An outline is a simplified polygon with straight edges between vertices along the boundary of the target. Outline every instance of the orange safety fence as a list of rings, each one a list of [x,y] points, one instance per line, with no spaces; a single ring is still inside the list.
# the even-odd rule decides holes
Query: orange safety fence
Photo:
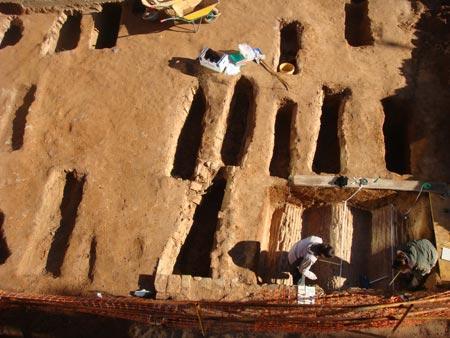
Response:
[[[123,319],[145,324],[165,326],[171,328],[200,329],[207,331],[225,331],[268,332],[272,331],[285,332],[297,332],[353,330],[394,326],[403,321],[402,325],[418,323],[431,319],[450,319],[450,291],[435,293],[416,293],[414,299],[404,302],[398,297],[385,298],[383,295],[369,294],[362,292],[333,294],[318,298],[316,305],[279,304],[268,301],[260,302],[232,302],[151,300],[129,297],[103,297],[41,295],[0,291],[0,311],[8,307],[25,306],[57,313],[64,312],[83,313]],[[408,308],[408,314],[404,315]]]

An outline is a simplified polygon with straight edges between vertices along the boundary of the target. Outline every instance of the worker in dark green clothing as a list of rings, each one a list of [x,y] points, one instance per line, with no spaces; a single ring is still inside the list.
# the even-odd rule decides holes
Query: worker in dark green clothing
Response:
[[[410,279],[409,282],[409,287],[413,289],[422,286],[431,270],[436,265],[438,258],[438,254],[436,249],[430,241],[426,239],[421,239],[419,240],[414,240],[407,243],[402,249],[397,251],[395,261],[394,259],[393,268],[399,270],[402,274],[407,274]]]

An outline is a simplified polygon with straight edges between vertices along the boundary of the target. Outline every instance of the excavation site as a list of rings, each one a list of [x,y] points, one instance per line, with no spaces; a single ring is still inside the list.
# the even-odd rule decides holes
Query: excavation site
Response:
[[[444,0],[256,0],[116,0],[0,0],[0,337],[100,337],[285,336],[299,333],[316,337],[403,336],[448,336],[450,325],[450,89],[450,4]]]

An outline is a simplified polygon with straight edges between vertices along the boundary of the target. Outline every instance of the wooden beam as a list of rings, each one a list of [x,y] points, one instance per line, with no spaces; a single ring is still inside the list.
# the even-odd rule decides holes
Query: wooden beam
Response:
[[[362,185],[364,189],[377,189],[403,191],[415,191],[432,192],[442,194],[449,192],[449,187],[446,183],[438,182],[429,182],[413,180],[395,180],[378,178],[348,177],[347,185],[342,188],[358,188]],[[336,181],[340,176],[310,175],[295,175],[290,177],[290,185],[294,187],[297,186],[322,187],[326,188],[337,187]]]

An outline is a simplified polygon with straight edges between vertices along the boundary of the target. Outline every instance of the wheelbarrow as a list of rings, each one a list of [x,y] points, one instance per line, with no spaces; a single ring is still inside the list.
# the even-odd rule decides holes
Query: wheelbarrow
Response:
[[[141,0],[142,4],[147,8],[143,16],[143,19],[151,21],[156,21],[161,17],[161,12],[165,14],[166,17],[160,20],[161,23],[172,21],[176,23],[179,22],[192,24],[194,33],[198,31],[199,27],[202,22],[210,23],[216,20],[219,15],[220,17],[220,11],[216,8],[220,0],[171,0],[167,1],[157,0]]]

